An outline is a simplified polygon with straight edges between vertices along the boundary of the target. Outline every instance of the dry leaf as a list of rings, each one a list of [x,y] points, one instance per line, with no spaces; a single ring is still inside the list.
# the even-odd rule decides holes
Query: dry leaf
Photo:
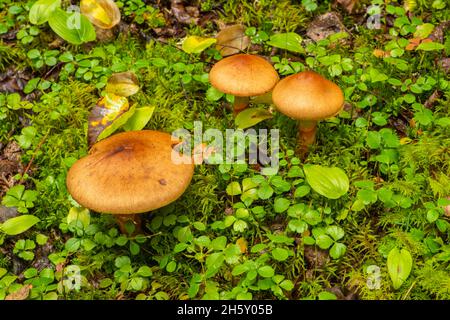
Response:
[[[220,51],[221,55],[224,56],[232,55],[238,53],[247,49],[250,43],[250,38],[245,35],[245,26],[237,24],[230,26],[226,27],[219,32],[216,37],[217,41],[216,49]]]
[[[353,10],[355,6],[358,2],[358,0],[337,0],[337,1],[347,12],[352,13]]]
[[[419,38],[413,38],[409,40],[409,44],[405,47],[405,51],[406,50],[410,51],[415,49],[421,42],[421,39]]]
[[[189,6],[185,7],[182,0],[171,0],[171,10],[177,21],[183,24],[186,24],[197,23],[199,19],[198,16],[199,16],[199,12],[198,8]]]
[[[373,55],[378,58],[380,58],[389,57],[390,55],[390,51],[384,51],[380,49],[376,49],[373,51]]]
[[[33,286],[30,284],[26,284],[28,285],[25,285],[18,290],[13,293],[10,294],[5,297],[5,300],[25,300],[29,296],[30,290],[31,290]]]
[[[90,146],[94,144],[97,140],[104,130],[113,125],[114,121],[116,120],[129,109],[129,104],[127,98],[110,93],[107,93],[104,97],[100,98],[92,110],[89,116],[88,121],[88,140]]]
[[[331,12],[324,14],[317,17],[312,21],[307,30],[307,36],[311,38],[311,39],[315,41],[319,41],[326,38],[331,35],[336,33],[345,31],[345,27],[342,22],[339,14],[335,12]]]
[[[244,240],[246,239],[242,237],[240,238],[236,241],[236,243],[239,247],[242,254],[246,253],[248,248],[248,244],[246,240]]]

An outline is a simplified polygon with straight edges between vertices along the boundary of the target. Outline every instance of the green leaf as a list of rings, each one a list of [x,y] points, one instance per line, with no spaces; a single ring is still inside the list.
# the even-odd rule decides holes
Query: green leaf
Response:
[[[182,50],[189,54],[194,53],[200,53],[213,44],[217,42],[217,39],[213,38],[205,38],[197,36],[189,36],[183,41],[182,46]]]
[[[280,213],[286,211],[289,207],[290,206],[290,202],[288,199],[284,198],[277,198],[274,203],[274,209],[276,213]]]
[[[408,277],[411,271],[412,267],[412,257],[409,251],[405,249],[400,250],[395,246],[389,253],[387,258],[387,262],[388,272],[393,283],[394,289],[399,289],[403,283]]]
[[[233,225],[233,227],[234,231],[239,232],[244,232],[245,230],[248,226],[247,222],[246,222],[243,220],[236,220]]]
[[[42,246],[43,245],[47,243],[48,237],[42,234],[37,234],[36,236],[36,240],[37,244]]]
[[[332,238],[325,234],[320,234],[316,239],[316,244],[322,249],[328,249],[333,243],[333,242]]]
[[[319,293],[318,298],[320,300],[337,300],[337,296],[332,293],[327,291],[323,291]]]
[[[241,194],[242,192],[239,182],[230,182],[226,188],[226,190],[227,194],[233,196]]]
[[[90,223],[90,216],[89,209],[80,207],[72,207],[69,211],[69,213],[67,217],[67,223],[70,224],[75,221],[79,221],[83,224],[84,228],[88,227]]]
[[[150,107],[144,107],[136,108],[134,112],[131,116],[123,126],[123,129],[127,131],[138,130],[142,130],[146,125],[151,118],[156,107],[152,106]]]
[[[275,273],[274,269],[270,266],[263,266],[259,268],[257,272],[258,272],[259,275],[265,278],[269,278],[273,277]]]
[[[348,191],[349,185],[349,181],[347,176],[344,171],[338,168],[334,167],[325,167],[318,165],[304,165],[304,172],[308,183],[314,191],[330,199],[337,199],[344,195]]]
[[[269,199],[272,195],[274,191],[273,190],[271,186],[267,183],[262,183],[258,189],[258,197],[263,200]]]
[[[1,231],[10,236],[17,235],[26,231],[38,222],[40,221],[40,219],[32,215],[22,215],[17,217],[11,218],[7,220],[2,224],[0,226],[0,231]]]
[[[288,250],[287,250],[283,248],[276,248],[272,250],[272,255],[275,260],[280,261],[284,261],[288,258],[289,254]]]
[[[444,49],[445,47],[443,44],[435,42],[421,42],[417,48],[416,49],[416,50],[431,51],[435,51]]]
[[[34,3],[30,10],[29,15],[29,19],[32,24],[35,24],[39,25],[44,23],[47,22],[50,17],[54,11],[55,9],[59,8],[61,4],[61,0],[38,0],[38,1]]]
[[[227,241],[227,238],[224,236],[220,236],[220,237],[213,239],[211,243],[211,249],[219,251],[225,249]]]
[[[289,221],[288,225],[289,229],[293,231],[301,234],[302,233],[308,229],[308,227],[307,223],[303,221],[298,219],[294,219],[294,220]]]
[[[301,185],[303,186],[299,186],[295,191],[294,196],[296,198],[300,198],[305,196],[309,193],[311,189],[310,187],[306,185]]]
[[[211,86],[207,91],[206,94],[206,99],[209,101],[217,101],[224,96],[224,93]]]
[[[77,12],[68,13],[59,8],[57,8],[49,18],[48,22],[53,31],[59,36],[70,43],[77,45],[87,42],[92,41],[96,39],[96,35],[95,30],[93,26],[89,20],[83,15]]]
[[[267,44],[272,46],[290,51],[299,53],[303,53],[304,51],[303,47],[301,46],[302,38],[301,36],[295,33],[291,32],[287,33],[281,33],[272,35],[267,43]]]
[[[430,23],[425,23],[418,26],[417,26],[416,30],[413,35],[414,38],[418,38],[423,39],[427,38],[432,32],[434,28],[434,25]]]
[[[330,255],[333,259],[337,259],[341,257],[345,254],[346,250],[346,246],[344,244],[340,243],[334,243],[330,250]]]
[[[142,266],[138,269],[137,274],[138,275],[144,277],[149,277],[153,275],[151,268],[147,266]]]
[[[71,238],[66,242],[65,247],[65,249],[70,252],[74,252],[78,250],[81,244],[81,240],[77,238]]]
[[[242,111],[237,115],[235,119],[235,123],[238,129],[245,129],[253,126],[260,122],[270,118],[272,118],[272,114],[267,110],[262,108],[246,108],[246,109]]]
[[[344,237],[345,233],[343,229],[341,227],[337,226],[329,226],[326,228],[326,232],[336,241],[337,241]]]

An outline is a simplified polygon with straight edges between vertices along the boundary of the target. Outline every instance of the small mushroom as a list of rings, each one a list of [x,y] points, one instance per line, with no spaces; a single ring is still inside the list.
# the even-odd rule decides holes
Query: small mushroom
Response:
[[[342,90],[334,83],[326,79],[317,73],[312,71],[304,71],[287,77],[281,80],[274,88],[272,98],[277,109],[282,113],[290,117],[299,121],[298,128],[299,132],[298,143],[298,152],[301,154],[305,153],[309,145],[314,143],[318,121],[334,116],[342,109],[344,102],[344,96]]]
[[[93,146],[87,156],[77,161],[69,170],[66,181],[69,192],[78,203],[85,207],[101,213],[108,213],[116,215],[122,233],[126,233],[125,222],[132,221],[135,225],[135,231],[140,231],[140,220],[137,214],[154,210],[167,205],[180,197],[189,185],[193,175],[194,167],[190,159],[178,165],[172,161],[173,143],[171,135],[162,132],[147,130],[132,131],[116,134],[97,143]],[[179,157],[188,157],[183,154]]]
[[[273,66],[263,58],[259,56],[247,54],[237,54],[223,59],[215,64],[210,71],[209,75],[209,79],[213,87],[226,94],[231,94],[235,96],[234,109],[235,115],[246,108],[249,102],[249,97],[262,95],[271,91],[279,80],[279,76]]]

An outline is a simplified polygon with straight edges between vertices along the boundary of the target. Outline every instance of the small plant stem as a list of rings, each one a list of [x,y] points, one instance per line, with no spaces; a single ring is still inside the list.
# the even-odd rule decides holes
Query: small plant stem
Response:
[[[249,97],[241,97],[235,96],[233,108],[233,112],[234,116],[236,116],[243,110],[247,108],[249,101]]]
[[[129,235],[127,230],[126,228],[126,224],[129,220],[130,221],[132,222],[135,228],[133,233],[130,235],[134,235],[142,233],[142,220],[140,215],[138,214],[116,214],[115,217],[120,229],[121,233],[127,235]]]
[[[303,121],[299,121],[298,124],[298,131],[297,154],[302,155],[306,154],[308,147],[315,142],[315,138],[317,127],[317,121],[311,120],[305,120]]]
[[[27,173],[31,166],[38,152],[44,143],[47,138],[49,134],[51,129],[50,128],[47,132],[39,142],[37,146],[33,152],[32,156],[25,169],[24,170],[20,180],[18,184],[22,184],[24,181],[24,175]]]

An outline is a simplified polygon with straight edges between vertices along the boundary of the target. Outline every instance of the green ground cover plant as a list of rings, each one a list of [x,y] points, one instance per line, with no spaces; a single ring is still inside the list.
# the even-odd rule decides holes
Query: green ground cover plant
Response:
[[[280,1],[163,1],[123,0],[114,2],[120,12],[120,22],[111,29],[101,29],[87,18],[82,18],[86,32],[66,35],[55,29],[46,11],[37,10],[36,3],[61,11],[80,1],[2,0],[0,10],[0,299],[130,299],[149,300],[188,299],[341,299],[450,300],[450,84],[448,76],[450,61],[450,5],[442,0]],[[142,216],[142,233],[121,233],[113,217],[84,208],[71,197],[66,186],[67,172],[77,160],[87,155],[90,149],[91,111],[110,112],[98,102],[113,91],[127,101],[117,111],[102,138],[128,130],[157,130],[169,133],[181,128],[193,133],[195,121],[200,121],[204,129],[280,129],[279,170],[263,173],[260,164],[196,164],[191,184],[177,201]],[[248,44],[235,52],[259,55],[271,63],[281,78],[311,69],[340,86],[346,100],[340,113],[319,123],[315,141],[302,156],[296,153],[297,122],[281,113],[270,103],[251,99],[248,109],[239,118],[232,114],[235,97],[213,88],[208,77],[211,67],[224,57],[215,35],[227,25],[243,25],[239,38],[248,38]],[[110,81],[118,73],[135,74],[118,80]],[[378,28],[366,23],[379,22]]]

